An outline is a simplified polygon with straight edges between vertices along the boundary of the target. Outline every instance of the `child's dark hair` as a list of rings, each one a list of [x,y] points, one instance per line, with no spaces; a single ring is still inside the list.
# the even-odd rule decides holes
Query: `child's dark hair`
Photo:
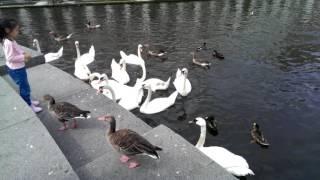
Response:
[[[8,32],[7,34],[6,29],[9,29],[10,31],[14,29],[17,25],[18,27],[18,22],[14,19],[10,19],[4,18],[6,19],[1,19],[0,22],[0,42],[2,43],[4,39],[8,36]]]

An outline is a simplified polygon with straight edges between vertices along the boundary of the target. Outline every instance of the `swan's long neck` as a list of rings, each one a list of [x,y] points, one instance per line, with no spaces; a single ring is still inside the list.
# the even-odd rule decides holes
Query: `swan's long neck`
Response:
[[[40,54],[41,52],[40,46],[38,41],[36,41],[36,44],[37,50]]]
[[[137,50],[138,57],[142,59],[141,55],[141,51],[139,45],[138,47],[138,52]]]
[[[145,101],[142,106],[147,106],[151,99],[152,94],[151,87],[148,87],[148,91],[147,98],[146,97]]]
[[[206,136],[206,126],[201,126],[201,133],[198,141],[196,145],[194,145],[198,148],[203,147],[205,142]]]
[[[186,90],[186,86],[185,88],[186,85],[186,81],[187,77],[184,73],[183,76],[183,90]]]
[[[140,77],[139,81],[144,82],[146,78],[146,70],[145,63],[142,63],[141,65],[143,73],[141,79]]]
[[[80,57],[80,51],[78,46],[76,44],[76,47],[77,59],[81,58]]]
[[[105,84],[104,88],[107,89],[111,92],[112,98],[113,101],[116,102],[115,93],[113,89],[110,87],[112,86],[106,85]]]

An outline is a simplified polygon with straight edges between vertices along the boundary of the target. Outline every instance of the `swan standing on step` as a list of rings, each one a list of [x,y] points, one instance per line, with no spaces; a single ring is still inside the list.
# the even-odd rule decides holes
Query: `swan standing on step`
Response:
[[[121,58],[124,59],[127,64],[137,65],[141,65],[143,63],[144,65],[144,61],[141,55],[142,49],[143,47],[140,43],[138,46],[138,51],[137,49],[138,56],[133,54],[127,55],[122,51],[120,51]]]
[[[179,93],[182,96],[186,96],[190,93],[192,88],[189,79],[187,78],[188,74],[188,70],[185,68],[184,67],[181,71],[178,67],[178,69],[176,73],[176,77],[173,83],[176,89]]]
[[[61,47],[58,52],[54,53],[48,53],[44,55],[45,61],[47,63],[58,59],[62,57],[63,53],[63,47]],[[39,41],[36,39],[34,39],[33,42],[33,46],[38,49],[36,50],[40,53],[41,53],[40,44],[39,46]]]
[[[112,76],[110,76],[121,84],[127,84],[130,80],[129,74],[127,73],[126,68],[126,64],[125,60],[121,59],[119,63],[116,62],[113,58],[111,64]]]
[[[89,80],[89,75],[90,77],[91,72],[87,65],[89,61],[84,58],[85,57],[81,58],[83,56],[80,56],[79,43],[78,41],[75,41],[76,50],[77,54],[77,58],[75,62],[75,66],[74,75],[78,78],[82,80]],[[92,57],[92,53],[91,51],[91,55]],[[88,54],[90,54],[89,52]],[[91,62],[91,59],[90,60]]]
[[[177,91],[173,92],[169,97],[164,97],[153,99],[151,102],[152,91],[150,86],[146,86],[146,85],[143,87],[148,89],[148,93],[147,97],[144,102],[140,108],[140,112],[146,114],[153,114],[161,112],[165,110],[174,104],[178,93]]]
[[[227,171],[236,176],[239,176],[254,175],[253,171],[250,169],[248,164],[246,160],[242,157],[233,153],[222,147],[215,146],[205,147],[204,147],[206,135],[206,121],[201,117],[197,117],[192,121],[188,123],[195,123],[201,127],[201,132],[200,137],[196,145],[195,146],[202,152],[218,164],[227,170]]]

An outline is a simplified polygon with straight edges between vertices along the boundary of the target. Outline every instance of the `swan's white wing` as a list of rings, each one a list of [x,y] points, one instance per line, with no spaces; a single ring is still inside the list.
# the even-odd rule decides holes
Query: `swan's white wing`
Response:
[[[48,53],[44,55],[45,61],[46,63],[49,62],[59,59],[62,55],[63,53],[63,47],[61,47],[58,52],[54,53]]]
[[[66,39],[70,39],[72,37],[73,33],[69,34],[66,38]]]
[[[95,55],[95,49],[93,45],[92,44],[89,50],[89,55],[93,57],[94,59]]]
[[[147,114],[153,114],[161,112],[165,110],[174,104],[176,98],[178,94],[178,92],[176,91],[169,96],[170,97],[166,97],[158,98],[154,99],[147,104],[144,108],[140,109],[141,112]]]
[[[122,59],[125,59],[127,55],[122,51],[120,51],[120,55]]]
[[[176,74],[176,78],[180,77],[182,74],[181,70],[178,68]]]
[[[214,146],[210,146],[212,147],[203,147],[198,149],[200,150],[209,157],[221,166],[227,170],[231,169],[228,171],[236,175],[238,174],[242,174],[242,172],[247,172],[246,176],[250,172],[254,173],[249,169],[249,166],[246,160],[242,157],[233,153],[222,147]],[[239,170],[240,171],[233,172],[235,170]]]
[[[112,76],[111,77],[117,81],[122,84],[125,84],[129,82],[130,80],[130,79],[129,75],[123,67],[121,70],[121,66],[113,59],[111,65],[112,72]]]
[[[120,65],[114,60],[116,59],[112,59],[111,66],[112,74],[115,70],[116,71],[120,69]]]

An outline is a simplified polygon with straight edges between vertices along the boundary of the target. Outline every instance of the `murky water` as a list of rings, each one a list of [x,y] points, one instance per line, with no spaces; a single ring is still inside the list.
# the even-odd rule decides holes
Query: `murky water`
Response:
[[[48,33],[51,28],[64,34],[75,32],[73,40],[79,40],[82,52],[87,51],[92,43],[96,48],[96,60],[90,67],[92,71],[106,72],[110,75],[110,62],[113,57],[119,59],[119,50],[136,53],[137,43],[147,43],[166,48],[170,53],[167,61],[161,62],[151,58],[147,60],[147,78],[156,77],[166,80],[170,74],[173,77],[178,67],[187,67],[190,71],[189,78],[193,87],[192,93],[185,98],[179,98],[173,107],[162,113],[154,115],[142,115],[138,110],[132,111],[151,125],[165,124],[180,134],[192,143],[196,144],[200,131],[198,126],[190,126],[187,122],[196,116],[214,114],[218,118],[219,134],[216,138],[208,134],[206,144],[222,146],[246,158],[256,175],[247,179],[316,179],[320,162],[320,130],[319,113],[320,97],[319,91],[320,85],[320,22],[319,1],[311,0],[271,0],[267,1],[243,0],[218,0],[214,1],[179,3],[168,3],[132,5],[98,6],[39,9],[0,10],[0,14],[19,19],[24,29],[20,40],[21,44],[31,46],[33,38],[38,38],[44,52],[57,50],[61,45],[49,38]],[[190,52],[204,41],[225,54],[225,61],[212,60],[213,66],[207,71],[192,65]],[[261,149],[258,145],[250,144],[250,131],[252,121],[259,122],[272,146],[268,149]],[[56,61],[54,65],[72,74],[75,55],[74,41],[64,42],[64,60]],[[83,25],[89,19],[104,26],[101,30],[87,31]],[[173,84],[168,91],[155,94],[154,96],[166,96],[174,91]],[[134,68],[128,68],[132,72],[141,70]],[[139,76],[131,72],[132,77]]]

